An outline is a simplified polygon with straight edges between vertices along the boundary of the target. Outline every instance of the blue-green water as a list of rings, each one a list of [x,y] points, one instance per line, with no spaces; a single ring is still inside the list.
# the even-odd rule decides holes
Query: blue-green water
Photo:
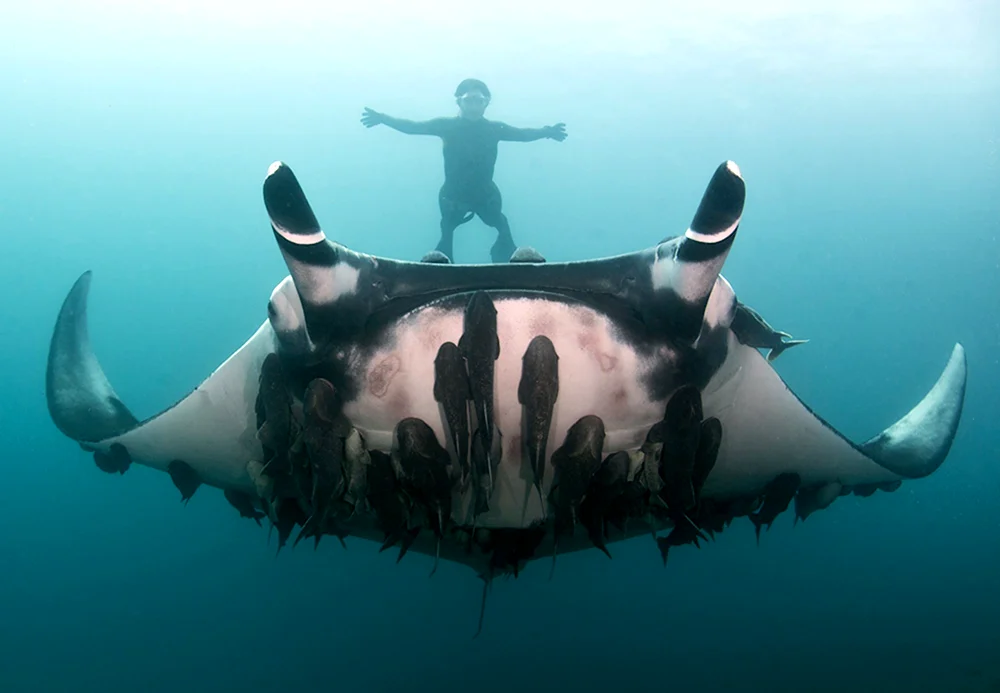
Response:
[[[5,231],[0,266],[4,494],[0,509],[0,691],[31,691],[429,690],[483,693],[552,689],[659,691],[1000,691],[1000,299],[1000,14],[990,2],[763,4],[615,2],[599,9],[539,2],[329,5],[318,3],[104,2],[48,2],[4,8],[0,17],[0,206]],[[143,418],[186,394],[261,323],[271,289],[287,273],[269,228],[259,189],[267,167],[278,158],[292,165],[328,235],[363,252],[415,260],[437,242],[440,142],[359,125],[363,106],[414,119],[452,114],[454,85],[469,75],[485,79],[495,97],[487,115],[521,126],[567,123],[568,140],[502,145],[496,176],[517,243],[533,245],[552,261],[625,253],[684,230],[716,165],[729,158],[739,163],[749,188],[741,233],[723,271],[741,297],[779,327],[812,341],[780,358],[776,369],[806,402],[852,439],[865,439],[905,413],[932,385],[956,340],[967,348],[970,378],[963,422],[948,462],[931,477],[870,498],[846,497],[796,528],[786,513],[755,547],[751,523],[738,523],[708,547],[676,549],[666,570],[649,538],[615,545],[613,562],[596,551],[562,557],[551,583],[546,564],[493,587],[483,636],[473,642],[481,585],[467,570],[447,564],[428,580],[429,557],[396,558],[360,540],[274,554],[266,530],[238,517],[217,491],[203,488],[185,508],[165,475],[135,466],[123,477],[105,475],[50,423],[44,404],[44,362],[52,325],[64,294],[81,271],[94,270],[90,322],[93,344],[120,396]],[[458,261],[486,261],[493,234],[476,219],[456,234]]]

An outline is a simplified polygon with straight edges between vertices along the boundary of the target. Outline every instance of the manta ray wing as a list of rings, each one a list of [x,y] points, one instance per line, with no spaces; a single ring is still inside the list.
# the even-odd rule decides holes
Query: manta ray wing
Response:
[[[116,396],[91,348],[87,326],[87,302],[92,273],[86,272],[75,283],[65,300],[58,317],[50,348],[47,370],[47,397],[50,414],[60,430],[87,450],[107,451],[116,443],[124,446],[133,460],[163,471],[175,460],[184,461],[208,484],[223,488],[252,489],[246,470],[247,461],[262,458],[253,421],[260,369],[266,355],[274,351],[274,334],[267,321],[238,349],[188,395],[170,407],[144,421],[139,422]]]
[[[772,479],[783,473],[796,473],[804,487],[834,483],[847,487],[887,484],[927,476],[939,467],[951,448],[963,410],[967,368],[964,348],[958,343],[934,386],[906,416],[870,440],[857,445],[804,405],[757,350],[740,344],[731,336],[730,356],[725,368],[705,391],[705,416],[717,416],[723,423],[724,436],[716,465],[706,482],[704,492],[707,496],[732,497],[760,492]]]

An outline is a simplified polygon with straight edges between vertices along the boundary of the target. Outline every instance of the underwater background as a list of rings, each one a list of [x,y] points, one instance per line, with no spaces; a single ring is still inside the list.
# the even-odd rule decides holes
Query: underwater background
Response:
[[[394,2],[41,0],[0,9],[0,168],[3,490],[0,512],[0,691],[419,691],[485,693],[520,691],[999,691],[1000,675],[1000,5],[986,1],[765,2]],[[184,396],[258,328],[272,288],[287,274],[262,206],[261,183],[272,160],[290,163],[328,235],[359,251],[416,261],[437,242],[441,142],[359,124],[363,106],[414,120],[455,113],[453,89],[466,76],[485,80],[494,97],[486,116],[524,127],[566,122],[565,142],[502,143],[496,174],[515,240],[554,261],[600,257],[644,248],[685,229],[717,164],[736,160],[748,185],[742,229],[723,271],[741,298],[779,329],[810,341],[778,359],[775,369],[804,401],[849,438],[866,439],[905,414],[932,386],[957,341],[968,350],[969,380],[963,420],[949,459],[933,476],[869,498],[845,497],[797,527],[785,512],[756,547],[751,522],[739,520],[709,545],[675,548],[666,569],[649,537],[613,544],[611,561],[596,550],[561,556],[552,581],[544,558],[513,580],[494,583],[481,636],[474,640],[482,583],[466,568],[446,563],[429,579],[432,557],[410,554],[397,566],[394,553],[358,539],[276,551],[266,529],[238,516],[218,491],[205,487],[184,507],[167,475],[136,465],[123,476],[105,474],[50,422],[44,400],[44,361],[58,308],[79,273],[93,270],[89,333],[109,378],[132,411],[143,419]],[[495,234],[476,218],[456,233],[456,261],[486,263]]]

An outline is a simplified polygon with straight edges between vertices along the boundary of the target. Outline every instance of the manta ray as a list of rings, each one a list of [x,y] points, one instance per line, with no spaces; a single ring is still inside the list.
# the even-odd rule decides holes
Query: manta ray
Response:
[[[738,166],[729,160],[716,167],[686,231],[637,252],[584,261],[550,262],[530,246],[519,248],[505,264],[459,264],[434,251],[417,263],[358,253],[327,237],[289,165],[272,163],[262,186],[272,233],[290,273],[269,294],[266,321],[191,393],[157,415],[140,422],[115,393],[91,348],[86,317],[91,271],[80,275],[61,305],[50,344],[46,378],[47,407],[58,430],[92,455],[101,471],[123,475],[133,462],[167,472],[186,503],[201,486],[219,488],[238,513],[278,532],[278,551],[291,538],[356,537],[399,548],[397,561],[410,551],[471,567],[488,583],[494,575],[514,575],[536,559],[584,549],[610,553],[610,544],[644,534],[654,537],[664,564],[671,547],[704,541],[746,516],[759,534],[792,506],[797,523],[848,494],[867,496],[934,473],[949,453],[963,410],[967,368],[964,347],[956,343],[943,370],[922,401],[895,423],[862,443],[850,441],[798,399],[772,365],[782,351],[805,342],[773,328],[755,310],[740,302],[721,270],[738,234],[747,189]]]

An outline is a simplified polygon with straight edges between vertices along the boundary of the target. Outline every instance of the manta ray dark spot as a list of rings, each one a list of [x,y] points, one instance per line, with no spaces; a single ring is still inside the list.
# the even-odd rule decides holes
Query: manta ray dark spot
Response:
[[[405,418],[405,413],[410,410],[411,402],[411,398],[408,391],[404,388],[396,388],[391,396],[386,402],[386,407],[388,411],[393,413],[394,418],[400,419]]]
[[[570,310],[573,317],[583,328],[591,328],[595,326],[596,320],[595,314],[591,311],[574,305]]]
[[[597,334],[592,330],[588,330],[577,333],[577,341],[578,345],[582,350],[586,351],[591,358],[597,362],[602,372],[610,372],[616,368],[618,362],[618,358],[599,349],[599,340]]]
[[[628,394],[624,386],[622,386],[615,390],[612,396],[612,402],[617,406],[621,406],[625,404],[628,398]]]
[[[401,363],[399,357],[391,355],[374,366],[368,375],[368,380],[369,390],[372,395],[379,398],[384,397],[390,385],[393,378],[400,368]]]
[[[543,335],[553,333],[554,319],[550,312],[546,310],[540,310],[536,312],[533,312],[528,322],[529,332],[535,335]]]

